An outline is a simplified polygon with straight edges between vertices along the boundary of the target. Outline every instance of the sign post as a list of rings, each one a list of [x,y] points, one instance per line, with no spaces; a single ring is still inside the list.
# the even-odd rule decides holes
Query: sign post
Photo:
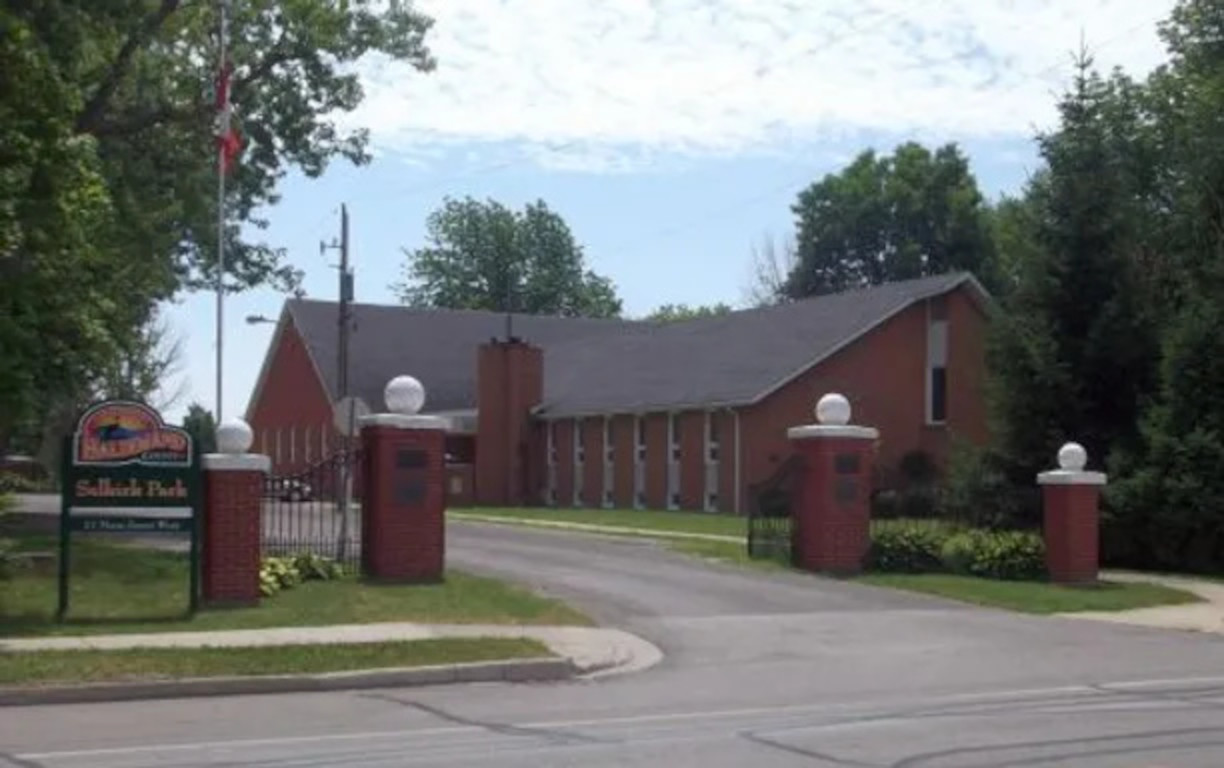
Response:
[[[189,433],[180,428],[167,426],[158,411],[138,402],[112,400],[93,405],[82,414],[72,435],[65,437],[63,455],[63,486],[60,528],[59,588],[57,617],[62,621],[69,609],[71,541],[73,532],[154,534],[189,533],[190,541],[189,612],[197,611],[200,592],[200,459]],[[73,516],[73,510],[90,508],[110,510],[187,510],[188,517],[144,514],[104,514]]]

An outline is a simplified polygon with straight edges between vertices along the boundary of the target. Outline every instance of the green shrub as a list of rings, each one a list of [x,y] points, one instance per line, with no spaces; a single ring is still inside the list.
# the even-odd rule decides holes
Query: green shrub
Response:
[[[53,491],[55,485],[48,479],[33,479],[15,472],[0,472],[0,494],[17,493],[41,493]]]
[[[298,555],[294,560],[294,565],[305,580],[327,580],[339,578],[343,575],[343,566],[334,560],[312,553]]]
[[[994,529],[1025,528],[1041,520],[1040,490],[1033,480],[1034,471],[1013,465],[996,452],[961,441],[955,441],[951,450],[945,475],[937,496],[937,516],[969,527]]]
[[[1009,531],[991,531],[977,529],[963,531],[952,535],[943,542],[940,558],[945,569],[953,573],[972,576],[1005,580],[1024,580],[1040,578],[1045,574],[1045,547],[1041,536],[1031,532]]]
[[[261,595],[270,596],[307,580],[329,580],[341,577],[344,573],[343,566],[332,559],[311,553],[288,557],[266,557],[261,561],[260,578]]]
[[[942,552],[944,544],[956,531],[955,527],[939,521],[925,520],[888,520],[875,522],[872,526],[869,562],[873,569],[886,572],[920,573],[942,570]]]
[[[17,544],[15,540],[3,536],[4,530],[4,517],[14,507],[14,501],[9,494],[0,491],[0,580],[6,580],[12,577],[18,565]]]

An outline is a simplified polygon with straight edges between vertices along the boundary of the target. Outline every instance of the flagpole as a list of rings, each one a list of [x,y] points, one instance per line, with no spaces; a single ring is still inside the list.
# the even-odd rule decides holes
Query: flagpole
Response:
[[[217,229],[216,299],[216,404],[216,423],[220,424],[223,418],[223,343],[225,247],[225,201],[226,147],[221,139],[228,130],[228,125],[219,125],[216,140],[218,178],[217,201],[218,218]],[[219,0],[219,72],[218,87],[226,89],[225,100],[228,108],[227,46],[228,28],[228,0]],[[227,108],[218,118],[228,120]]]

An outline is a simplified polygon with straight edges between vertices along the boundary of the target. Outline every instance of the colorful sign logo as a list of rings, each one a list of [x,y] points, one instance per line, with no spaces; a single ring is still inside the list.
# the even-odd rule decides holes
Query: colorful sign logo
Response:
[[[192,439],[185,430],[165,425],[159,413],[144,404],[125,401],[108,401],[91,407],[80,418],[74,438],[73,463],[78,466],[118,466],[132,464],[160,467],[190,467],[192,460]]]

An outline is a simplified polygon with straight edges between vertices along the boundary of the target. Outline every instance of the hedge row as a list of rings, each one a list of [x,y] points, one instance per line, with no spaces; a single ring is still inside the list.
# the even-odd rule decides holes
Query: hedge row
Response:
[[[1045,576],[1045,549],[1043,539],[1035,533],[1018,531],[995,531],[960,527],[946,522],[929,520],[888,520],[873,522],[869,566],[876,571],[911,573],[943,572],[989,578],[1013,580],[1039,579]]]

